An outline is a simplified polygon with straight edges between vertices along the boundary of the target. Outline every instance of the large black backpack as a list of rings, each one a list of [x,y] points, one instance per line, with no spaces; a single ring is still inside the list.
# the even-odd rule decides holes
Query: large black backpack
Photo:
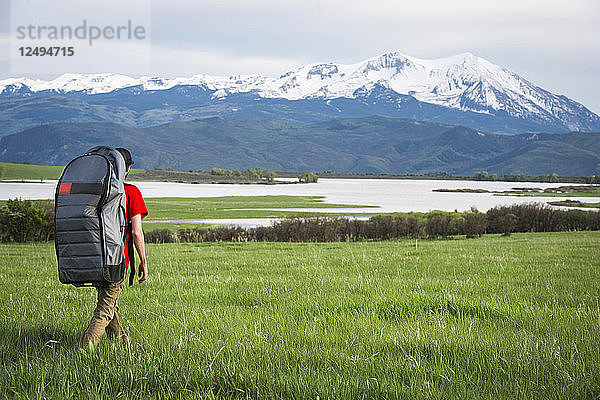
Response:
[[[91,149],[83,155],[75,158],[66,166],[56,188],[55,199],[55,244],[58,263],[59,280],[63,283],[79,286],[118,282],[123,278],[125,270],[124,254],[126,222],[126,197],[123,183],[126,172],[125,161],[119,151],[111,147],[99,146]]]

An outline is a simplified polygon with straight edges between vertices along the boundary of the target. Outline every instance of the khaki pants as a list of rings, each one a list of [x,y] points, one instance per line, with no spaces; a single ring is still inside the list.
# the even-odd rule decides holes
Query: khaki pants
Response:
[[[110,339],[117,339],[122,341],[126,341],[127,337],[121,325],[117,312],[118,308],[117,299],[123,288],[124,278],[120,281],[115,283],[105,284],[96,288],[98,293],[97,301],[97,305],[94,311],[93,316],[87,328],[82,335],[79,345],[80,348],[85,348],[91,344],[96,345],[99,341],[105,331]]]

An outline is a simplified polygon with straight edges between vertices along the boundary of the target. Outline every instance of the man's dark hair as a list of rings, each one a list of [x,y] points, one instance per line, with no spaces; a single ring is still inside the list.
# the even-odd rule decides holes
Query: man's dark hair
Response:
[[[132,165],[134,164],[131,154],[128,149],[122,148],[118,148],[115,150],[118,150],[120,152],[124,159],[125,160],[126,168],[128,168]]]

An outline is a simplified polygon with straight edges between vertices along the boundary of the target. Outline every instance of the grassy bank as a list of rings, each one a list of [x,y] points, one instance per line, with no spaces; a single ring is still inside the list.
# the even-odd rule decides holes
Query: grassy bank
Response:
[[[209,172],[201,171],[176,171],[161,169],[138,169],[132,168],[130,172],[129,179],[135,181],[145,181],[193,183],[198,184],[224,183],[229,184],[237,183],[240,184],[269,184],[265,179],[259,179],[242,176],[222,176],[214,175]],[[0,162],[1,179],[6,180],[55,180],[59,179],[65,166],[53,166],[29,164],[24,164]],[[279,184],[282,182],[272,182],[271,184]]]
[[[24,164],[0,162],[0,170],[2,170],[2,180],[55,180],[59,179],[64,169],[64,166],[54,166],[30,164]],[[132,169],[130,173],[134,176],[144,176],[142,175],[135,175],[137,174],[141,174],[146,170],[136,169]]]
[[[266,243],[148,245],[150,276],[148,284],[126,289],[119,300],[121,315],[132,341],[129,349],[103,341],[93,353],[78,353],[72,350],[90,317],[94,302],[94,291],[61,285],[58,281],[52,244],[0,245],[0,360],[0,397],[35,398],[105,398],[109,397],[172,398],[179,397],[344,398],[594,398],[600,395],[600,308],[600,272],[599,231],[547,234],[515,234],[510,237],[488,236],[482,239],[441,241],[400,241],[314,244]]]
[[[440,189],[434,189],[433,192],[460,193],[492,193],[498,196],[512,196],[535,197],[563,197],[567,196],[586,197],[600,197],[600,188],[596,185],[582,185],[580,186],[568,186],[548,188],[544,189],[538,188],[514,188],[513,190],[501,191],[496,191],[484,189],[465,188],[453,189],[442,188]]]
[[[362,208],[367,206],[324,203],[322,197],[316,196],[226,196],[224,197],[189,198],[149,198],[145,200],[149,212],[148,221],[218,218],[260,218],[283,217],[301,214],[307,215],[315,213],[299,213],[295,211],[274,211],[268,209],[289,208],[317,208],[321,209],[334,208]],[[327,215],[345,215],[342,213],[327,213]],[[373,207],[374,214],[377,214],[377,207]]]
[[[44,180],[59,179],[65,166],[49,166],[43,165],[21,164],[0,162],[0,170],[2,170],[2,180]]]
[[[227,196],[223,197],[191,198],[146,198],[145,200],[149,213],[148,217],[144,219],[143,229],[149,231],[160,229],[168,229],[174,231],[179,229],[206,228],[218,225],[178,223],[163,223],[159,221],[174,220],[249,218],[282,218],[294,215],[302,215],[306,216],[321,214],[316,212],[274,211],[269,209],[286,208],[290,209],[301,208],[311,208],[322,209],[343,207],[344,208],[371,207],[367,206],[324,203],[323,197],[317,196]],[[322,213],[326,215],[335,216],[347,215],[351,213]],[[45,204],[49,200],[34,200],[38,204]],[[373,207],[373,215],[377,214],[378,207]],[[6,201],[0,200],[0,207],[5,205]]]
[[[525,190],[517,190],[513,192],[504,192],[508,195],[528,196],[545,197],[566,197],[570,196],[579,197],[600,197],[600,187],[597,185],[584,185],[580,186],[567,186],[551,188],[548,188],[540,192],[531,191],[531,189]]]
[[[239,175],[240,176],[229,176],[217,175],[204,171],[176,171],[161,169],[139,169],[137,170],[132,170],[129,177],[130,180],[140,181],[174,182],[200,184],[210,184],[214,183],[227,184],[288,184],[293,182],[282,182],[274,181],[270,182],[265,179]],[[243,172],[239,171],[240,174]]]
[[[558,201],[551,201],[547,203],[554,206],[570,207],[583,208],[600,208],[600,203],[580,202],[582,201],[565,199],[566,200]]]

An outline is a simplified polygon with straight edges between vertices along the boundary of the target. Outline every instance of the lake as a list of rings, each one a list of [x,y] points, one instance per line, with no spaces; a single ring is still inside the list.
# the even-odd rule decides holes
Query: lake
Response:
[[[324,209],[297,209],[303,211],[368,213],[377,212],[401,212],[412,211],[425,212],[433,210],[460,211],[468,210],[473,206],[483,212],[495,206],[529,202],[546,202],[552,199],[547,197],[529,197],[495,196],[489,193],[439,193],[431,190],[442,188],[453,189],[466,188],[499,191],[509,190],[515,187],[538,187],[543,188],[560,186],[564,184],[509,182],[491,182],[427,180],[375,179],[331,179],[321,178],[318,183],[275,185],[236,184],[191,184],[160,182],[133,182],[138,186],[145,197],[205,197],[283,195],[298,196],[324,196],[326,202],[346,204],[378,206],[380,208]],[[43,183],[14,183],[6,182],[0,183],[0,199],[4,200],[17,197],[25,199],[53,199],[56,181],[48,181]],[[600,198],[588,198],[568,197],[575,200],[598,202]]]

